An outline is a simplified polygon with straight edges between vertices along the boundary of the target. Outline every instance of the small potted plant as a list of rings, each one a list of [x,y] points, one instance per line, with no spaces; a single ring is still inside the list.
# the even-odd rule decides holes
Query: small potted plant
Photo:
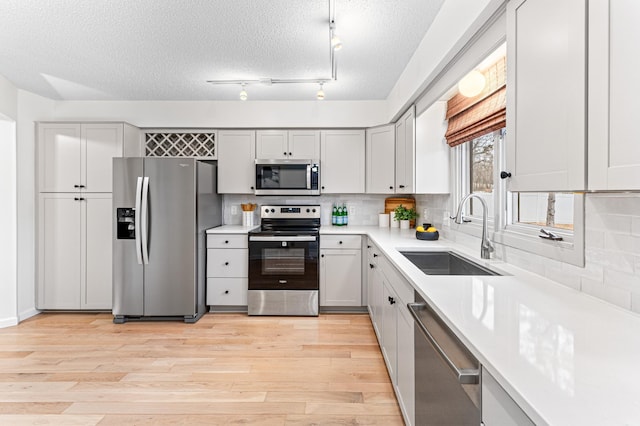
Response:
[[[416,212],[415,208],[406,209],[401,203],[395,210],[394,215],[395,220],[400,221],[400,229],[410,229],[410,220],[415,220],[418,216],[417,212]]]

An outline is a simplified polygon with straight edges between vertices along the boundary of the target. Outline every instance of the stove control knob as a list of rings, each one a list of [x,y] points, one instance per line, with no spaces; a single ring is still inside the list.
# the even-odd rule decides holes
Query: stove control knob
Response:
[[[308,214],[310,211],[310,209],[307,208],[306,211]],[[314,211],[315,211],[315,210],[314,209]]]
[[[316,211],[315,207],[313,210],[312,208],[312,212],[315,213]]]
[[[272,212],[270,213],[275,213],[275,209],[272,208],[270,211]]]
[[[269,209],[265,209],[265,214],[268,214],[269,213]]]

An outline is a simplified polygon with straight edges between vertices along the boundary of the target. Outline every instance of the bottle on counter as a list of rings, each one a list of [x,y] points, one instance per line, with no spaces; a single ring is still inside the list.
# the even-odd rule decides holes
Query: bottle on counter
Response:
[[[348,210],[346,204],[343,204],[343,225],[348,225]]]
[[[341,205],[338,205],[337,210],[337,218],[336,225],[338,226],[342,226],[343,224],[343,209]]]
[[[338,215],[337,212],[337,208],[336,204],[333,204],[332,211],[332,225],[337,225],[337,219]]]

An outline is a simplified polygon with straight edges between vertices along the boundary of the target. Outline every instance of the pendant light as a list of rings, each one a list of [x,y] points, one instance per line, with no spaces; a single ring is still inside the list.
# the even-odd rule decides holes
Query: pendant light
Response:
[[[485,87],[486,81],[484,75],[480,72],[476,70],[473,70],[460,80],[458,84],[458,89],[459,93],[466,97],[473,97],[479,95]]]

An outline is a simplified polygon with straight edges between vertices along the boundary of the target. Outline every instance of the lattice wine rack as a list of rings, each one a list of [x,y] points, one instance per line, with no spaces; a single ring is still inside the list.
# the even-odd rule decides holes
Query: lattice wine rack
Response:
[[[181,133],[156,132],[152,133],[146,133],[145,140],[146,156],[153,157],[199,157],[216,158],[216,154],[215,133],[191,133],[187,132]]]

